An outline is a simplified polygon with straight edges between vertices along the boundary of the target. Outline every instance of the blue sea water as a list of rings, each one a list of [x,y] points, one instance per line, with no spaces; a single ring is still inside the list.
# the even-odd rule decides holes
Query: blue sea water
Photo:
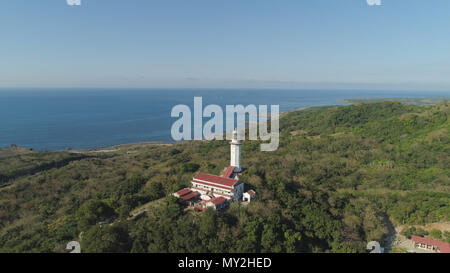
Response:
[[[223,106],[230,104],[280,105],[280,111],[284,111],[313,106],[326,105],[340,105],[339,100],[347,98],[388,97],[448,97],[450,92],[384,91],[288,90],[272,90],[176,89],[0,89],[0,148],[14,144],[27,148],[39,150],[85,149],[106,147],[121,144],[148,141],[172,141],[170,133],[171,126],[176,119],[170,117],[172,107],[178,104],[186,104],[193,110],[193,96],[203,96],[203,105],[216,104]]]

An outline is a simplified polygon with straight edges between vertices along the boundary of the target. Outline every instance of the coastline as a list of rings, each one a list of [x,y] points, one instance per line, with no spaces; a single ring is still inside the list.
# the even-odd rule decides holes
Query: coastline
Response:
[[[182,143],[187,141],[175,141],[171,142],[157,141],[145,141],[143,142],[139,142],[123,143],[111,146],[102,147],[98,147],[90,149],[85,149],[63,150],[55,150],[50,152],[63,152],[63,151],[75,153],[85,153],[106,152],[115,152],[120,151],[121,148],[129,148],[134,146],[138,147],[149,146],[169,146],[174,145],[178,143]],[[345,106],[343,105],[318,105],[316,106],[302,107],[291,110],[288,110],[280,112],[280,118],[289,113],[293,112],[300,111],[312,108],[322,107]],[[196,140],[188,140],[191,141],[198,141]],[[197,140],[200,141],[205,141],[203,140]]]
[[[385,101],[397,101],[401,103],[420,106],[431,106],[449,100],[450,97],[442,96],[440,97],[424,97],[420,98],[408,97],[384,97],[350,98],[337,100],[337,102],[342,104],[320,104],[297,108],[280,112],[280,118],[281,118],[292,112],[301,111],[312,108],[331,107],[347,106],[347,105],[363,103],[375,103]],[[33,152],[60,152],[83,153],[117,152],[124,148],[129,148],[133,146],[137,146],[141,147],[144,146],[167,145],[173,145],[181,142],[175,141],[150,141],[131,142],[127,142],[104,146],[100,145],[92,148],[80,149],[70,149],[72,148],[42,150],[34,148],[23,148],[19,145],[22,149]],[[0,150],[5,150],[10,148],[15,144],[11,144],[10,146],[1,147]]]
[[[343,104],[311,105],[313,106],[303,107],[297,108],[280,112],[280,118],[292,112],[301,111],[313,108],[332,107],[349,106],[347,105],[362,103],[374,103],[386,101],[397,101],[401,103],[406,104],[421,106],[429,106],[437,104],[443,102],[448,101],[450,97],[445,97],[443,96],[441,97],[405,98],[398,97],[374,98],[376,97],[364,98],[351,98],[338,100],[338,102]],[[128,148],[134,146],[140,146],[138,147],[147,146],[168,146],[183,142],[183,141],[166,142],[156,141],[143,141],[145,142],[126,143],[105,147],[99,147],[91,149],[72,150],[78,152],[100,152],[105,151],[109,152],[118,151],[122,148]],[[58,151],[67,151],[65,150],[55,150]]]

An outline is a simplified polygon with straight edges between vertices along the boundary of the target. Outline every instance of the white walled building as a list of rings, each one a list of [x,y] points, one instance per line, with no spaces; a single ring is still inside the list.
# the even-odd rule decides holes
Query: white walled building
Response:
[[[224,209],[227,205],[228,204],[227,199],[221,196],[207,201],[203,201],[202,204],[205,209],[209,207],[211,207],[215,209],[216,210],[220,210]]]
[[[225,177],[218,176],[204,173],[199,173],[193,178],[191,191],[199,192],[202,195],[210,196],[211,198],[222,197],[232,201],[241,199],[244,189],[244,183],[236,179]]]
[[[251,202],[251,200],[253,200],[256,196],[256,194],[254,190],[250,190],[244,193],[243,194],[243,202]]]

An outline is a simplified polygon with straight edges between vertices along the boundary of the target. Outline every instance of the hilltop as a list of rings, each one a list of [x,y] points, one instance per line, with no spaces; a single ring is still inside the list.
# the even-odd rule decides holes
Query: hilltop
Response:
[[[280,122],[280,148],[274,152],[260,152],[260,143],[246,141],[243,146],[242,159],[245,170],[242,180],[258,193],[258,198],[247,206],[240,206],[236,203],[223,213],[208,210],[204,213],[184,212],[169,194],[188,185],[194,174],[200,171],[218,175],[229,160],[229,146],[227,141],[194,141],[164,145],[147,143],[121,146],[95,152],[87,151],[36,152],[0,158],[0,182],[4,187],[0,189],[0,252],[63,252],[67,242],[79,239],[85,252],[364,252],[367,242],[373,240],[383,242],[391,226],[422,225],[450,221],[450,188],[449,169],[450,139],[449,102],[444,102],[431,106],[408,105],[397,102],[367,103],[345,106],[314,107],[284,114]],[[112,225],[98,225],[111,217],[119,217]],[[129,217],[138,213],[140,217]]]

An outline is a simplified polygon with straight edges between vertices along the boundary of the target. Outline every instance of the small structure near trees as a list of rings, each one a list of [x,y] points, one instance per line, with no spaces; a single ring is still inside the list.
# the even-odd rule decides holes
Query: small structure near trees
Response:
[[[414,246],[417,248],[436,252],[441,253],[450,253],[450,243],[444,242],[441,241],[428,238],[425,238],[417,236],[412,236],[412,241],[414,242]]]
[[[256,192],[254,190],[250,190],[246,192],[243,195],[243,202],[251,202],[251,200],[253,200],[256,196]]]

